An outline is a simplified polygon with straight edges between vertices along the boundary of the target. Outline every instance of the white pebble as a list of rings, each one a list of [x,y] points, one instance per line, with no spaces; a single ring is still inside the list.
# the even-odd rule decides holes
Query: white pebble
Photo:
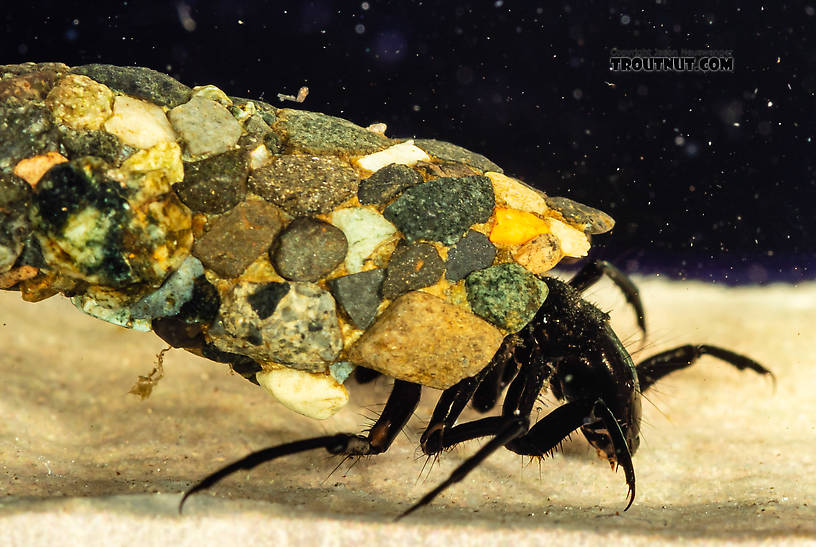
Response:
[[[384,150],[359,158],[356,162],[359,167],[374,172],[390,164],[400,164],[409,166],[413,166],[419,161],[429,161],[430,157],[422,150],[414,145],[414,140],[409,140],[404,142],[390,147]]]
[[[335,380],[330,374],[314,373],[288,368],[277,368],[270,370],[265,370],[256,374],[257,381],[282,404],[289,409],[305,416],[317,419],[325,419],[330,417],[346,405],[349,399],[349,394],[346,388]]]

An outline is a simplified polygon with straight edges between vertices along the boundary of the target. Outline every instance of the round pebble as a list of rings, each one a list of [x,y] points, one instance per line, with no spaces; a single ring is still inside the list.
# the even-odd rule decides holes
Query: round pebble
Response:
[[[276,244],[270,252],[273,264],[280,275],[287,279],[295,281],[317,281],[333,270],[345,259],[348,243],[342,230],[326,222],[308,217],[299,217],[292,221],[289,225],[279,236]]]

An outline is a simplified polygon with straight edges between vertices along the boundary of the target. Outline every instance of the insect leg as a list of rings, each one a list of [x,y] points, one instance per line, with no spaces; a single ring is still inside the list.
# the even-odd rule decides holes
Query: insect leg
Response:
[[[499,447],[503,446],[519,454],[525,455],[542,456],[554,448],[571,433],[585,424],[586,420],[601,419],[609,429],[617,427],[617,437],[613,434],[616,450],[623,442],[623,450],[629,453],[617,422],[602,401],[577,400],[567,403],[557,408],[542,419],[530,430],[528,415],[509,415],[485,418],[458,425],[450,429],[445,435],[442,448],[449,448],[463,442],[481,437],[495,435],[493,439],[482,447],[479,451],[456,468],[449,478],[427,494],[398,518],[401,518],[428,504],[439,494],[454,483],[460,481]],[[620,461],[627,471],[627,483],[630,483],[630,492],[634,493],[634,473],[631,469],[631,460],[621,456]],[[612,421],[607,424],[610,415]],[[631,470],[631,482],[628,477]]]
[[[569,284],[581,293],[594,284],[605,274],[623,293],[627,301],[635,310],[639,327],[645,336],[647,331],[646,329],[644,308],[637,287],[626,274],[607,261],[599,260],[593,260],[587,264],[570,279]]]
[[[527,432],[529,425],[528,417],[514,416],[509,418],[502,417],[498,418],[488,418],[471,423],[478,423],[486,425],[472,438],[489,435],[495,435],[490,441],[458,467],[454,471],[445,481],[429,492],[419,501],[399,516],[396,520],[400,519],[428,504],[442,492],[453,484],[460,481],[471,471],[475,468],[494,452],[511,441]],[[454,430],[462,426],[455,426]]]
[[[552,370],[549,366],[534,362],[526,362],[521,368],[518,374],[510,385],[506,394],[501,414],[506,417],[516,415],[529,416],[540,394],[545,381],[549,379],[552,374]]]
[[[362,384],[368,383],[379,377],[381,374],[378,372],[361,366],[357,366],[354,371],[354,378],[357,383]]]
[[[514,350],[518,341],[508,335],[492,360],[492,366],[485,377],[476,389],[472,399],[472,405],[478,412],[486,412],[492,409],[495,405],[502,390],[513,380],[519,369],[518,360],[514,358]]]
[[[366,436],[346,433],[312,438],[271,447],[254,452],[210,474],[185,492],[179,504],[180,513],[186,499],[196,492],[202,491],[214,485],[222,479],[242,469],[247,470],[277,458],[323,447],[332,454],[361,455],[369,455],[382,453],[388,449],[397,435],[402,430],[418,404],[421,393],[421,386],[413,383],[396,380],[393,388],[382,414]]]
[[[692,365],[703,355],[712,355],[732,365],[741,370],[749,369],[761,374],[767,374],[776,382],[773,373],[752,359],[720,347],[708,345],[686,345],[662,352],[643,361],[636,367],[641,390],[643,393],[660,379],[673,372]]]
[[[556,409],[535,424],[526,435],[517,438],[507,444],[506,449],[522,455],[543,456],[554,449],[572,432],[589,422],[600,420],[608,432],[614,446],[617,463],[624,468],[626,480],[629,489],[627,509],[632,505],[635,493],[635,475],[630,452],[617,420],[603,400],[599,399],[594,402],[587,400],[578,400],[569,402]]]
[[[491,374],[494,369],[498,367],[500,363],[491,363],[476,375],[462,380],[444,391],[434,409],[431,419],[420,440],[420,444],[424,453],[429,455],[439,453],[442,449],[442,440],[447,430],[452,427],[482,381]]]

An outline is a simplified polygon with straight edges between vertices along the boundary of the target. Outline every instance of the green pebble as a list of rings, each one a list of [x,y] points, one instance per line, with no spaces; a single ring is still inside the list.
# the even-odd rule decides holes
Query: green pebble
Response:
[[[471,273],[466,279],[466,286],[468,301],[473,312],[497,327],[511,333],[517,332],[529,323],[545,300],[548,293],[547,285],[531,273],[517,264],[502,264]]]

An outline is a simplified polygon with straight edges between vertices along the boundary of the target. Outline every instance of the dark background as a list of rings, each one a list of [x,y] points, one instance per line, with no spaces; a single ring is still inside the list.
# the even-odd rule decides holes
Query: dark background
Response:
[[[230,94],[277,102],[277,92],[293,94],[304,84],[311,89],[303,108],[341,116],[363,125],[385,121],[389,135],[443,138],[489,156],[507,171],[552,194],[568,196],[610,212],[618,222],[612,233],[595,238],[594,256],[607,258],[628,271],[735,284],[814,279],[816,240],[809,232],[816,210],[816,182],[814,173],[816,81],[816,3],[754,3],[710,2],[691,8],[670,0],[581,4],[502,0],[485,2],[353,1],[248,2],[244,1],[2,2],[0,13],[0,64],[28,61],[60,61],[73,65],[95,62],[146,66],[167,72],[188,85],[215,84]],[[734,73],[611,73],[608,68],[611,48],[731,49],[735,59]]]

